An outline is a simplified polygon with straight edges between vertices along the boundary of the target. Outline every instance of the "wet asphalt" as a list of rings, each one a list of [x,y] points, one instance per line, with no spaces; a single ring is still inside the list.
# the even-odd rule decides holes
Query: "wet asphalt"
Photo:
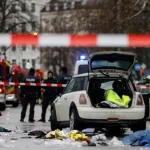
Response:
[[[40,118],[41,114],[41,105],[36,105],[35,110],[35,121],[34,123],[30,123],[28,122],[29,110],[29,106],[26,115],[25,121],[24,123],[20,122],[21,105],[20,104],[17,108],[13,108],[13,107],[8,105],[5,111],[2,111],[2,115],[0,118],[0,127],[3,127],[7,129],[12,130],[12,132],[8,133],[0,133],[0,149],[23,150],[31,149],[32,150],[47,150],[51,149],[72,150],[77,148],[82,150],[83,149],[90,150],[88,149],[93,149],[110,150],[108,149],[115,150],[119,150],[142,149],[147,149],[149,148],[141,147],[121,146],[99,146],[93,147],[85,146],[81,146],[80,143],[70,142],[71,141],[61,142],[56,140],[52,140],[48,139],[49,140],[41,139],[37,139],[34,137],[30,137],[26,134],[30,131],[34,130],[49,131],[50,129],[50,122],[48,122],[48,121],[50,114],[50,108],[47,109],[46,119],[46,123],[38,122]],[[124,137],[132,133],[129,129],[124,136],[118,137],[120,140]],[[86,129],[88,133],[91,137],[93,129]],[[147,129],[150,129],[150,123],[148,120],[147,123]],[[108,137],[109,141],[113,137]],[[69,128],[64,130],[69,131]]]

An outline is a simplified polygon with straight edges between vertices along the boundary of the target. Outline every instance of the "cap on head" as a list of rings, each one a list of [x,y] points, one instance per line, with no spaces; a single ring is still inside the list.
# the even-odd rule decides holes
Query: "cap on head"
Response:
[[[35,69],[34,68],[30,68],[29,74],[30,73],[31,74],[35,74]]]
[[[61,71],[64,73],[67,73],[67,67],[62,67]]]

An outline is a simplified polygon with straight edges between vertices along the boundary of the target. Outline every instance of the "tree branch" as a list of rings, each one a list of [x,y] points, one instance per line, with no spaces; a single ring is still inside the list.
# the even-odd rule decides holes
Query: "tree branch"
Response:
[[[136,17],[142,13],[146,6],[149,0],[146,0],[143,4],[141,10],[135,14],[130,17],[128,17],[122,21],[120,22],[123,23],[128,20],[130,20]]]
[[[134,5],[136,6],[141,0],[137,0]]]

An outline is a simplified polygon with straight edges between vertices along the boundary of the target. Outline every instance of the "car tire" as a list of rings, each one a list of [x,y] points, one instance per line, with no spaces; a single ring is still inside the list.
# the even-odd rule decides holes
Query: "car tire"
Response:
[[[3,111],[6,109],[6,104],[2,103],[0,103],[0,110]]]
[[[18,107],[19,103],[18,101],[14,102],[13,101],[12,107]]]
[[[79,127],[78,120],[78,114],[76,110],[77,109],[72,108],[74,109],[71,109],[70,114],[70,131],[75,130],[82,130],[82,126],[81,123]]]
[[[58,122],[57,120],[56,113],[56,112],[53,108],[51,111],[50,124],[52,132],[53,131],[57,129],[62,130],[62,128]]]
[[[135,124],[131,127],[131,130],[134,132],[144,130],[146,130],[146,120],[142,121],[141,121]]]

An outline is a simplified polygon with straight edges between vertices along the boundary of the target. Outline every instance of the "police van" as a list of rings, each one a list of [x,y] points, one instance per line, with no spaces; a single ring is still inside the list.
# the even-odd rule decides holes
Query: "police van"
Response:
[[[76,62],[74,71],[74,75],[76,75],[86,73],[88,72],[88,61],[86,60],[79,60],[77,61]]]

